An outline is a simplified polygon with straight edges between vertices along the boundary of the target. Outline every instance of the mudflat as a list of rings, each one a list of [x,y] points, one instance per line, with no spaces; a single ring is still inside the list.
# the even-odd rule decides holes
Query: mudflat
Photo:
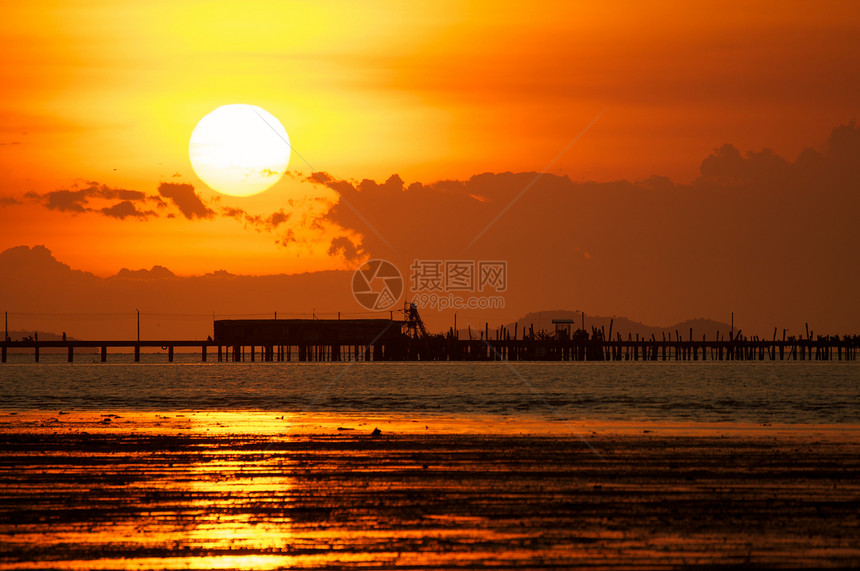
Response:
[[[138,569],[233,568],[557,568],[572,567],[665,569],[697,566],[850,567],[860,564],[860,443],[854,430],[811,427],[742,429],[737,427],[614,427],[606,423],[593,430],[509,425],[422,418],[302,418],[271,415],[188,414],[8,414],[0,418],[0,568]]]

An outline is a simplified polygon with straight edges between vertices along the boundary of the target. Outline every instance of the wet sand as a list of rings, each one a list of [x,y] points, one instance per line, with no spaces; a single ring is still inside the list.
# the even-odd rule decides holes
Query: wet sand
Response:
[[[32,413],[0,414],[0,568],[134,569],[237,568],[563,568],[572,567],[662,569],[700,566],[849,567],[860,565],[860,441],[857,427],[549,423],[519,419],[296,415],[264,413]]]

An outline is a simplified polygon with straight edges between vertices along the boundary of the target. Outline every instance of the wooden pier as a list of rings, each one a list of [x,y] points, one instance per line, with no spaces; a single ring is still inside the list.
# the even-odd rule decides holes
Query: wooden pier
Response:
[[[118,352],[134,353],[134,362],[139,362],[142,349],[160,349],[167,352],[167,362],[174,362],[176,350],[194,348],[202,361],[235,362],[445,361],[783,361],[856,361],[860,348],[860,336],[821,336],[814,338],[771,340],[741,337],[728,340],[633,339],[604,341],[600,337],[588,339],[568,339],[540,338],[527,335],[520,339],[507,337],[468,339],[458,339],[452,334],[413,338],[397,334],[375,342],[345,344],[335,340],[322,339],[296,344],[261,343],[257,344],[235,343],[229,345],[208,340],[90,341],[0,341],[0,362],[7,363],[10,351],[32,353],[35,363],[46,349],[65,350],[69,364],[86,349],[98,349],[99,361],[108,362],[108,349]]]

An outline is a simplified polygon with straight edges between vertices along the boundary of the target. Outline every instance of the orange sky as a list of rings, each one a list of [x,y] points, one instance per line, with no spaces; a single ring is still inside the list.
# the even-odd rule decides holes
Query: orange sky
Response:
[[[825,140],[832,129],[857,117],[860,88],[860,9],[846,1],[700,2],[466,2],[166,2],[149,0],[68,2],[37,0],[4,7],[0,30],[0,250],[21,244],[44,244],[63,262],[99,275],[160,264],[183,276],[223,269],[236,273],[263,274],[352,267],[353,263],[328,254],[332,236],[356,233],[321,217],[337,199],[335,191],[303,181],[313,168],[343,180],[384,179],[397,172],[407,183],[466,178],[484,172],[549,170],[577,181],[641,180],[657,173],[685,183],[696,178],[701,160],[724,142],[755,151],[767,146],[792,161],[805,146]],[[294,147],[290,175],[259,196],[244,199],[221,197],[197,179],[188,161],[188,138],[197,121],[216,106],[248,102],[265,108],[284,123]],[[46,208],[46,193],[92,187],[90,183],[157,196],[161,183],[191,184],[212,215],[187,217],[172,203],[145,202],[154,215],[114,219],[96,211],[115,205],[117,199],[91,197],[79,212]],[[562,157],[557,155],[602,111],[600,118]],[[274,228],[262,222],[278,211],[290,218]]]

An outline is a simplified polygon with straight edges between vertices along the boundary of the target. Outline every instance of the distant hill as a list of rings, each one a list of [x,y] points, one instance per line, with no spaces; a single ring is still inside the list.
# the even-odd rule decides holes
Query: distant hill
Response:
[[[623,339],[640,337],[650,339],[652,335],[657,339],[662,339],[664,335],[673,338],[678,334],[683,339],[690,339],[691,329],[693,339],[701,339],[704,334],[709,339],[714,339],[719,331],[720,337],[727,337],[731,328],[730,324],[704,318],[694,318],[666,327],[646,325],[623,317],[591,316],[577,311],[565,310],[550,310],[538,312],[531,312],[513,322],[504,325],[513,337],[515,327],[520,338],[523,332],[533,328],[535,332],[542,331],[551,332],[555,331],[554,319],[569,319],[573,321],[572,328],[577,329],[583,326],[591,335],[592,329],[603,330],[608,337],[611,328],[613,338],[620,334]],[[468,328],[459,330],[460,338],[468,337]],[[490,326],[489,334],[492,339],[495,335],[495,328]],[[472,330],[473,337],[480,337],[480,331]]]
[[[62,340],[62,334],[57,334],[57,333],[38,330],[39,331],[15,330],[10,330],[8,334],[12,341],[20,341],[27,337],[37,334],[40,341],[58,341]],[[67,337],[68,340],[74,340],[74,337]]]
[[[7,333],[12,341],[20,341],[31,336],[37,335],[39,341],[62,341],[62,333],[58,334],[53,332],[45,331],[28,331],[20,330],[11,330]],[[39,353],[66,353],[66,348],[41,348]],[[77,348],[75,353],[96,353],[100,350],[96,348]],[[9,350],[13,353],[33,353],[33,348],[28,349],[21,349]],[[67,335],[67,340],[73,341],[78,339]]]

